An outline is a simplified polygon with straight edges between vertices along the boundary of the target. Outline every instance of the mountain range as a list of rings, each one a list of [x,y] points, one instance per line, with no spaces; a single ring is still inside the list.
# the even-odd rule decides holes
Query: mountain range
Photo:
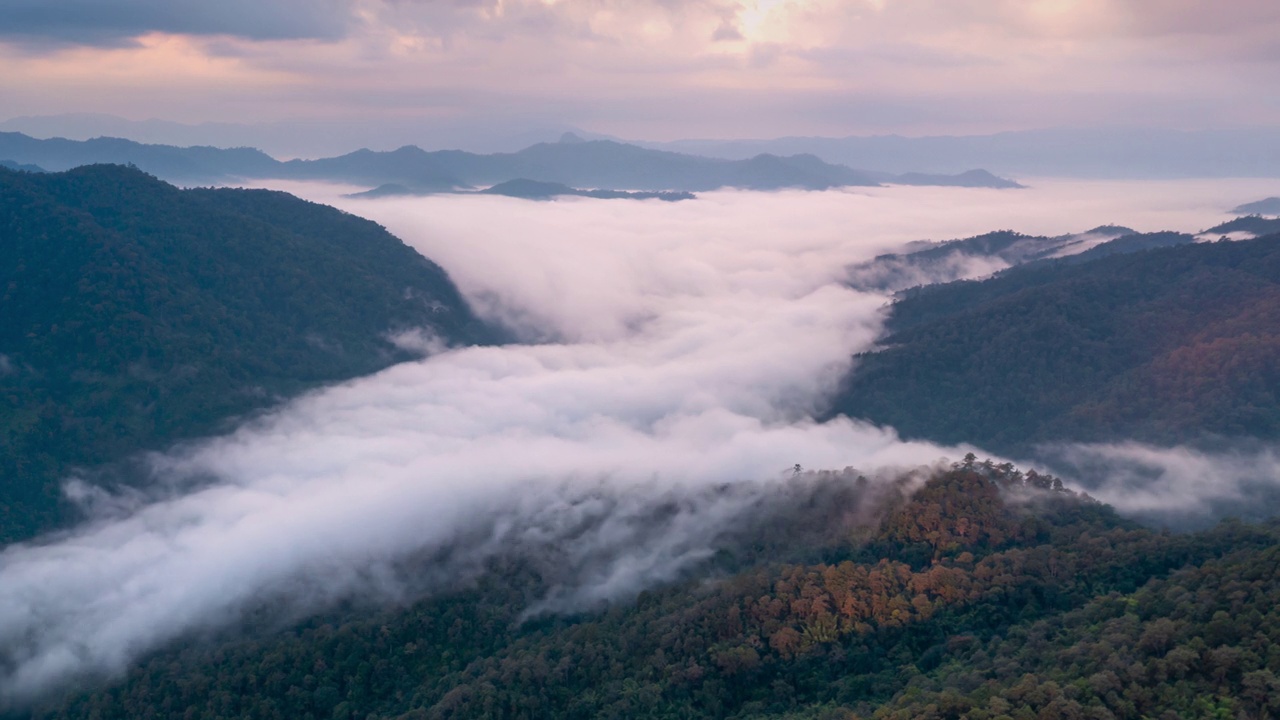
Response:
[[[819,190],[848,186],[874,186],[886,183],[971,187],[1016,188],[1019,184],[981,171],[966,171],[958,176],[870,173],[822,161],[814,155],[757,155],[743,160],[725,160],[651,149],[607,140],[587,141],[569,134],[556,143],[539,143],[518,152],[483,155],[454,150],[427,151],[412,145],[388,152],[362,150],[331,158],[279,161],[256,149],[147,145],[115,138],[99,138],[83,141],[60,139],[38,140],[19,133],[0,133],[0,158],[57,171],[92,163],[132,164],[163,179],[184,184],[226,183],[251,179],[319,180],[377,187],[394,183],[415,192],[432,192],[491,185],[521,179],[599,190],[696,192],[728,187],[758,190],[793,188]]]
[[[663,143],[642,143],[648,147],[729,159],[742,159],[764,153],[784,155],[810,154],[832,163],[852,163],[869,170],[956,173],[975,167],[985,167],[997,173],[1022,177],[1155,178],[1280,177],[1280,131],[1267,127],[1190,131],[1157,128],[1101,127],[1097,128],[1057,128],[1011,131],[985,135],[908,137],[904,136],[792,137],[751,140],[687,140]]]
[[[108,115],[82,113],[36,117],[21,117],[0,121],[0,130],[37,136],[88,139],[102,136],[128,138],[147,143],[181,146],[258,147],[277,157],[326,157],[363,145],[384,149],[413,144],[425,147],[461,148],[478,153],[511,153],[538,143],[552,142],[567,131],[590,140],[610,140],[649,148],[738,161],[764,154],[783,156],[811,154],[828,163],[895,175],[915,173],[958,174],[978,166],[1011,177],[1149,178],[1200,177],[1280,177],[1280,132],[1264,126],[1209,130],[1175,130],[1157,127],[1046,128],[983,134],[922,136],[883,135],[656,141],[629,139],[532,119],[497,117],[460,123],[380,119],[376,122],[344,123],[311,120],[255,124],[213,123],[187,124],[157,120],[136,121]]]

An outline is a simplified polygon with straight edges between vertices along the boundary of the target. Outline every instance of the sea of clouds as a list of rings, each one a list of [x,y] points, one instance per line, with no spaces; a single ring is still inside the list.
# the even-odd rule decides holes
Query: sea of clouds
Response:
[[[265,598],[294,618],[354,597],[400,602],[467,582],[489,558],[514,551],[555,560],[552,586],[530,611],[581,610],[628,599],[644,587],[677,579],[717,551],[745,520],[798,502],[795,468],[857,469],[881,484],[971,450],[901,441],[892,430],[842,418],[822,425],[811,420],[849,367],[853,354],[875,346],[889,298],[846,285],[847,267],[922,239],[962,237],[1000,228],[1055,235],[1115,222],[1146,230],[1207,228],[1249,193],[1218,184],[1042,183],[1027,191],[895,187],[854,192],[710,193],[690,202],[566,200],[540,203],[485,195],[352,201],[332,186],[292,185],[286,188],[376,220],[449,271],[481,315],[513,330],[525,343],[499,347],[444,348],[423,334],[402,334],[397,341],[424,350],[423,359],[302,397],[228,434],[146,459],[153,479],[144,491],[121,496],[72,478],[67,489],[93,516],[82,527],[0,551],[0,706],[20,704],[73,680],[118,674],[140,657],[176,639],[233,625]],[[1125,462],[1156,462],[1155,457],[1104,447],[1089,458],[1128,453]],[[407,580],[401,568],[412,559],[418,575]],[[999,269],[978,258],[973,273]]]

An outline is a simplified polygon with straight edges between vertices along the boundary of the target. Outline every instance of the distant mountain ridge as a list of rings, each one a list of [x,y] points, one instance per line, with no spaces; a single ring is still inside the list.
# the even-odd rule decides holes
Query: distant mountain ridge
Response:
[[[1135,127],[1069,128],[1065,127],[1001,132],[981,135],[927,136],[888,135],[833,137],[788,137],[730,140],[701,139],[637,143],[647,147],[737,160],[768,152],[783,155],[810,153],[830,163],[854,164],[869,171],[944,173],[959,173],[975,167],[985,167],[1000,175],[1132,179],[1171,178],[1280,177],[1280,129],[1267,127],[1190,131]]]
[[[44,169],[36,165],[30,164],[23,164],[8,160],[0,160],[0,167],[12,170],[24,172],[44,172]]]
[[[1057,127],[963,135],[909,136],[900,135],[792,136],[739,139],[689,139],[655,142],[596,134],[580,128],[564,133],[569,126],[514,118],[491,118],[482,122],[425,123],[405,120],[370,126],[309,120],[259,124],[215,123],[184,124],[160,120],[133,121],[106,115],[68,114],[38,117],[21,117],[0,121],[0,131],[23,132],[34,136],[85,139],[104,136],[177,146],[259,147],[278,157],[328,157],[364,143],[380,142],[382,147],[408,146],[465,148],[473,152],[512,152],[568,134],[589,140],[608,139],[649,148],[739,161],[763,154],[786,156],[811,153],[824,161],[878,173],[957,174],[980,166],[998,175],[1018,177],[1147,178],[1200,177],[1280,177],[1280,128],[1264,127],[1185,131],[1154,127]],[[341,138],[369,138],[347,141]]]
[[[443,193],[478,195],[497,195],[532,200],[550,200],[564,196],[573,196],[597,199],[654,199],[671,202],[695,199],[695,195],[688,192],[657,191],[653,192],[636,192],[609,190],[584,190],[559,183],[547,182],[519,178],[514,180],[506,181],[481,190],[441,190],[433,188],[410,187],[396,183],[388,183],[367,191],[349,194],[349,198],[373,199],[389,197],[419,197],[432,194]]]
[[[846,166],[828,163],[811,154],[788,155],[762,154],[743,160],[728,160],[650,149],[609,140],[572,139],[533,145],[518,152],[483,155],[455,150],[426,151],[413,145],[382,153],[365,149],[327,159],[279,161],[253,148],[179,147],[143,144],[109,137],[77,142],[63,139],[39,140],[17,133],[0,133],[0,156],[57,171],[92,163],[131,164],[166,180],[187,184],[221,183],[247,179],[319,180],[376,186],[398,184],[419,192],[490,186],[518,178],[600,190],[697,192],[729,187],[756,190],[802,189],[819,190],[848,186],[874,186],[887,183],[1006,188],[1018,187],[1017,183],[977,170],[955,176],[914,174],[900,178],[891,174],[862,172]]]
[[[1280,216],[1280,197],[1270,197],[1265,199],[1241,205],[1233,209],[1232,212],[1239,215],[1251,215]]]
[[[871,173],[872,177],[876,177],[889,184],[928,186],[936,186],[940,185],[962,187],[1008,189],[1018,189],[1026,187],[1017,182],[1003,178],[983,169],[973,169],[953,175],[934,173],[911,172],[898,175],[887,173]]]

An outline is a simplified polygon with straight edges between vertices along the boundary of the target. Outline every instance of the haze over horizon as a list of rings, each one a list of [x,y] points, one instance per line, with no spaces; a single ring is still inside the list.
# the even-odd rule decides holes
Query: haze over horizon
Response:
[[[875,135],[968,135],[1041,128],[1140,127],[1187,130],[1268,127],[1280,120],[1280,105],[1264,89],[1280,69],[1280,7],[1265,0],[1238,0],[1211,6],[1181,0],[1158,4],[1133,0],[932,3],[924,0],[649,0],[633,3],[568,0],[479,0],[464,2],[387,2],[383,0],[272,1],[219,3],[78,0],[55,7],[35,0],[7,0],[0,10],[0,119],[86,113],[199,125],[247,126],[245,144],[270,144],[274,135],[306,134],[314,147],[385,147],[385,142],[497,149],[572,128],[633,140]]]

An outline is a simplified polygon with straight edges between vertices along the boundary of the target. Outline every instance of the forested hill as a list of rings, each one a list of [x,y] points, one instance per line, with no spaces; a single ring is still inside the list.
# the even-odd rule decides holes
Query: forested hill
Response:
[[[1103,506],[1056,489],[1052,478],[969,460],[933,477],[914,495],[858,522],[858,493],[825,486],[848,478],[796,478],[814,486],[812,513],[761,527],[728,558],[719,557],[720,574],[645,592],[635,602],[592,615],[524,620],[522,613],[547,580],[521,561],[496,562],[475,587],[403,608],[336,612],[288,630],[177,647],[153,657],[111,687],[48,701],[26,718],[125,718],[403,720],[446,718],[618,718],[897,719],[1174,718],[1275,717],[1280,710],[1280,564],[1276,549],[1280,528],[1229,523],[1194,535],[1170,535],[1126,524]]]
[[[833,405],[833,411],[893,426],[905,435],[950,443],[967,442],[1005,453],[1025,452],[1033,443],[1052,440],[1115,441],[1127,438],[1160,443],[1188,443],[1225,438],[1280,438],[1280,235],[1245,241],[1186,244],[1081,262],[1073,258],[1016,268],[985,281],[953,283],[914,290],[894,304],[883,349],[860,356]]]
[[[59,484],[75,466],[94,466],[188,437],[221,429],[225,420],[267,406],[310,387],[375,371],[407,356],[387,339],[391,331],[429,327],[451,344],[485,342],[494,336],[474,316],[444,271],[371,222],[278,192],[235,190],[180,190],[134,168],[99,164],[52,175],[0,171],[0,517],[0,542],[22,538],[67,518],[59,499]]]

